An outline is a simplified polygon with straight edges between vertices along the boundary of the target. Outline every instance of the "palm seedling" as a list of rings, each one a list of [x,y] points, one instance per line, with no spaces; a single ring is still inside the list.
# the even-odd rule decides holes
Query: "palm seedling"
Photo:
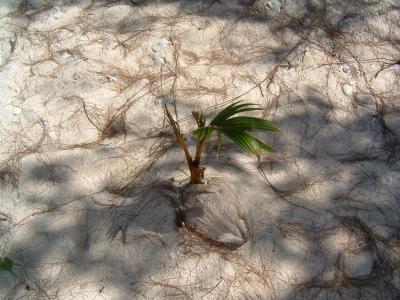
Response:
[[[184,152],[185,156],[190,172],[190,184],[201,184],[204,176],[205,168],[201,166],[201,157],[204,146],[215,131],[217,133],[218,143],[218,152],[221,146],[222,135],[226,136],[241,148],[242,150],[259,158],[262,151],[273,152],[272,148],[250,134],[252,132],[264,132],[271,131],[276,132],[280,130],[270,122],[263,119],[254,117],[237,115],[244,112],[260,110],[263,109],[255,104],[238,101],[228,106],[219,112],[207,125],[204,114],[197,112],[192,112],[198,128],[193,132],[197,140],[194,159],[190,154],[186,141],[181,131],[178,123],[172,116],[166,105],[164,105],[164,109],[167,120]]]

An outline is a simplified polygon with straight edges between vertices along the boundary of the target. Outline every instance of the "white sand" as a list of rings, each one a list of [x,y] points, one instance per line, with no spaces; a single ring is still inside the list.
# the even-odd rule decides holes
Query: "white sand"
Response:
[[[258,0],[251,6],[243,6],[244,1],[147,1],[146,5],[135,5],[128,1],[0,1],[0,257],[8,256],[15,262],[13,273],[0,272],[0,298],[11,299],[292,299],[398,299],[400,295],[399,253],[400,145],[400,67],[399,63],[400,9],[398,1],[264,1]],[[240,203],[251,233],[249,241],[236,251],[219,249],[176,228],[174,210],[167,198],[174,193],[162,186],[172,177],[177,181],[188,179],[183,155],[164,126],[162,103],[166,97],[176,99],[181,126],[188,134],[194,127],[190,111],[204,109],[211,117],[218,107],[236,100],[247,100],[267,108],[263,115],[276,123],[283,132],[261,136],[278,151],[272,155],[264,155],[258,170],[256,159],[242,153],[234,146],[225,143],[217,158],[215,143],[211,142],[205,153],[206,176],[222,176],[238,189]],[[98,132],[114,117],[117,125],[126,124],[126,132],[105,138]]]

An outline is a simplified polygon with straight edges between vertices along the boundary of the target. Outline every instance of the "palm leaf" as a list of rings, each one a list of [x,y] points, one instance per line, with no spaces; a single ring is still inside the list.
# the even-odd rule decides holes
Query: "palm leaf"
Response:
[[[258,156],[260,155],[261,150],[264,150],[268,152],[274,152],[274,149],[273,149],[251,135],[243,131],[232,129],[225,129],[220,131],[235,143],[244,151],[251,154]]]
[[[238,116],[240,117],[233,117],[226,120],[221,121],[218,125],[218,127],[228,128],[232,128],[240,130],[249,131],[279,131],[279,129],[275,127],[272,123],[263,119],[252,117],[242,116]]]
[[[271,131],[276,132],[280,130],[272,123],[266,120],[260,118],[244,116],[234,116],[237,114],[249,111],[261,110],[263,108],[257,107],[253,107],[258,104],[246,103],[242,103],[242,101],[238,101],[226,107],[214,117],[208,126],[201,127],[194,131],[194,133],[202,144],[209,139],[214,131],[216,131],[218,136],[218,152],[221,145],[222,135],[226,136],[240,147],[245,152],[259,156],[262,150],[269,152],[275,152],[272,148],[248,133],[248,131]]]
[[[204,127],[198,128],[198,129],[194,131],[194,133],[199,141],[206,141],[211,135],[214,129],[214,128],[207,126],[208,127]]]
[[[261,110],[261,108],[257,107],[250,107],[258,104],[247,103],[239,104],[243,101],[238,101],[228,106],[216,115],[212,121],[211,120],[210,125],[218,125],[220,122],[225,120],[236,114],[248,111]]]

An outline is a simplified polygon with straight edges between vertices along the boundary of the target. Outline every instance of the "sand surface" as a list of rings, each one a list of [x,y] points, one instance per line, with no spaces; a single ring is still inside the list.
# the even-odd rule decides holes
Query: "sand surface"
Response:
[[[0,257],[9,257],[15,262],[12,272],[0,271],[0,299],[400,299],[400,289],[400,2],[395,0],[374,1],[318,0],[178,1],[0,0]],[[191,147],[196,142],[188,137],[196,125],[191,117],[192,110],[203,110],[210,119],[220,108],[239,99],[261,105],[266,110],[253,115],[271,120],[281,129],[281,133],[260,135],[277,153],[263,155],[259,162],[226,140],[218,156],[215,138],[205,149],[206,177],[223,177],[236,191],[250,237],[242,247],[233,251],[214,246],[176,226],[175,210],[170,201],[177,193],[167,185],[173,177],[175,186],[187,182],[188,174],[183,155],[166,124],[162,109],[163,103],[176,103],[178,119]]]

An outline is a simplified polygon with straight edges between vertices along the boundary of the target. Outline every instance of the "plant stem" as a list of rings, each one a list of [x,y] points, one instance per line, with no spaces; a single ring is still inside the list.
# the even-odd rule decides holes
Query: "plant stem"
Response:
[[[189,152],[188,147],[184,138],[180,130],[179,125],[174,119],[165,104],[164,109],[167,119],[167,120],[173,130],[178,142],[181,146],[184,152],[187,163],[191,174],[190,179],[190,184],[203,184],[202,180],[204,176],[204,172],[205,168],[200,167],[200,163],[201,155],[205,140],[199,141],[197,142],[196,149],[195,159],[193,160]]]
[[[202,180],[204,176],[204,172],[205,168],[197,166],[193,164],[191,168],[190,169],[191,176],[190,177],[190,184],[203,184],[203,182]]]
[[[165,104],[164,109],[165,113],[167,117],[167,120],[173,130],[178,142],[181,146],[184,152],[185,156],[189,169],[191,168],[192,162],[192,158],[190,154],[186,143],[181,132],[178,124],[173,118],[168,109],[166,105]]]

